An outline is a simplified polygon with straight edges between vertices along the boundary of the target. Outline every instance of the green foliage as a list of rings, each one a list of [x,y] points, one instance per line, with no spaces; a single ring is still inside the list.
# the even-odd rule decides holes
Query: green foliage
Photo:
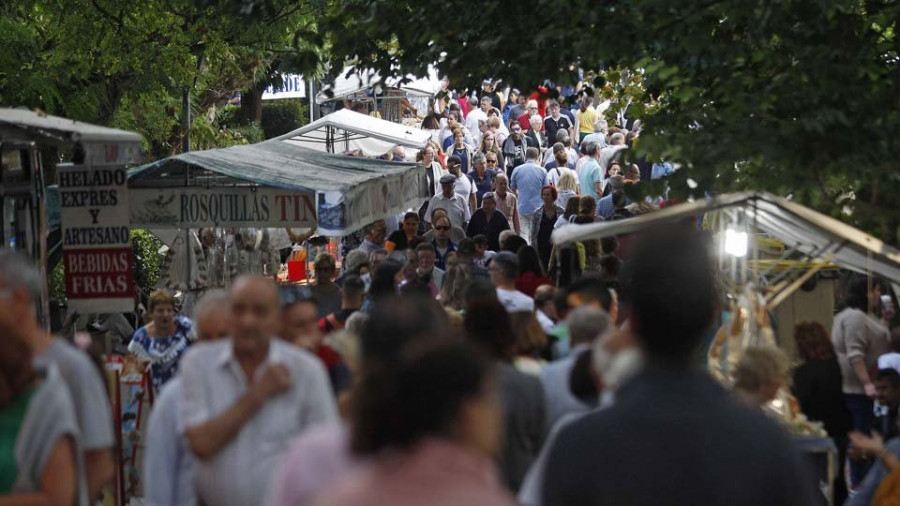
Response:
[[[478,16],[472,16],[458,3],[439,0],[335,0],[320,27],[328,33],[330,48],[335,58],[355,59],[385,76],[400,72],[424,73],[433,62],[457,89],[476,88],[486,74],[527,89],[548,78],[565,84],[577,80],[575,69],[627,69],[639,83],[607,76],[607,83],[621,87],[621,95],[647,93],[636,113],[643,114],[644,128],[637,152],[653,159],[665,158],[681,164],[683,174],[671,182],[674,196],[752,189],[784,194],[896,243],[900,217],[900,85],[900,39],[896,36],[900,2],[845,0],[682,0],[612,0],[601,2],[542,0],[521,0],[513,8],[498,2],[479,5]]]
[[[219,116],[234,91],[248,89],[270,80],[273,70],[301,72],[316,69],[320,62],[321,37],[316,34],[317,3],[311,1],[275,0],[267,2],[270,10],[251,19],[232,9],[231,0],[143,0],[135,3],[117,0],[19,0],[0,4],[0,105],[34,107],[69,118],[133,130],[143,134],[150,160],[178,153],[184,135],[182,117],[182,89],[191,88],[191,134],[201,137],[192,145],[215,147],[249,142],[260,137],[258,129],[241,127],[236,121],[223,123]]]
[[[262,116],[262,128],[265,134],[265,138],[268,139],[279,136],[301,127],[308,123],[308,109],[301,99],[283,99],[285,100],[268,101],[263,103]]]
[[[65,281],[65,271],[64,262],[59,262],[51,272],[48,280],[49,294],[51,300],[55,300],[64,303],[67,299]]]
[[[149,294],[155,287],[160,277],[164,256],[159,254],[159,250],[163,245],[159,239],[147,230],[133,229],[131,233],[132,248],[134,259],[134,283],[145,293]]]

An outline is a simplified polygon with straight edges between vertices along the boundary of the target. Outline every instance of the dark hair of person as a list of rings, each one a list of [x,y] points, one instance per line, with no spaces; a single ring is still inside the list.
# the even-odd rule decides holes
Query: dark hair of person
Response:
[[[369,296],[374,300],[397,295],[395,280],[396,274],[402,270],[403,266],[395,261],[388,259],[381,263],[376,267],[372,277],[372,281],[369,290]]]
[[[516,254],[521,247],[527,245],[527,241],[520,236],[516,235],[509,235],[503,242],[500,246],[501,251],[506,251],[511,253]]]
[[[585,249],[585,256],[588,258],[598,258],[601,254],[601,248],[600,241],[595,239],[590,239],[581,241]],[[573,222],[576,224],[587,224],[595,222],[593,215],[578,214]]]
[[[601,274],[604,278],[605,281],[617,281],[623,262],[620,258],[613,254],[605,254],[600,257],[600,264]]]
[[[577,215],[580,208],[580,199],[576,197],[572,197],[567,201],[564,212],[564,217],[567,219],[573,216]]]
[[[536,357],[538,353],[547,344],[547,337],[536,317],[534,312],[530,311],[517,311],[510,314],[510,324],[516,339],[515,352],[516,355],[523,356]]]
[[[795,325],[794,339],[796,344],[798,357],[804,361],[815,360],[831,360],[835,358],[835,353],[832,342],[826,332],[825,328],[818,322],[802,322]]]
[[[597,207],[597,203],[595,198],[590,195],[582,195],[579,199],[579,208],[578,215],[588,216],[592,218],[596,215]]]
[[[413,250],[418,251],[418,245],[424,244],[428,242],[426,238],[422,236],[418,235],[408,241],[408,248]]]
[[[478,350],[464,343],[446,339],[405,349],[402,358],[390,368],[364,378],[358,386],[358,395],[353,396],[351,448],[354,453],[362,455],[374,455],[389,449],[408,449],[427,437],[452,437],[462,409],[467,402],[484,394],[493,373],[492,365]]]
[[[414,219],[419,222],[419,217],[417,213],[415,212],[406,212],[402,221],[405,221],[409,219]]]
[[[892,330],[891,335],[890,345],[891,351],[900,353],[900,327],[897,327]]]
[[[468,302],[464,318],[464,327],[467,338],[472,342],[488,353],[491,358],[502,361],[510,361],[515,353],[516,339],[512,330],[510,318],[504,306],[495,298]]]
[[[599,391],[593,373],[593,349],[588,349],[581,353],[576,357],[569,375],[568,384],[570,391],[574,397],[583,403],[592,406],[596,405],[599,399]]]
[[[441,128],[439,119],[436,115],[433,114],[426,116],[423,120],[421,127],[423,129],[434,130],[438,130]]]
[[[356,298],[362,296],[365,292],[365,284],[361,278],[361,277],[355,274],[348,274],[343,281],[342,287],[343,297]]]
[[[708,233],[692,231],[688,226],[669,226],[663,228],[648,230],[634,248],[626,267],[629,271],[627,293],[632,310],[632,320],[635,331],[640,336],[648,359],[669,366],[682,367],[687,365],[718,311],[719,298],[717,280],[715,276]]]
[[[401,297],[406,296],[422,296],[431,297],[431,290],[427,283],[423,283],[420,279],[416,281],[409,282],[400,287],[400,291]],[[430,281],[430,275],[425,275],[429,277],[429,283]]]
[[[867,276],[863,275],[855,275],[850,281],[845,301],[846,307],[858,309],[864,312],[869,312],[869,297],[868,297],[870,286],[873,288],[880,283],[878,279],[871,279]]]
[[[375,305],[360,334],[360,354],[363,370],[396,360],[404,346],[411,342],[428,339],[447,337],[448,322],[446,314],[437,302],[432,298],[429,291],[428,296],[408,295],[402,296],[401,303]]]
[[[417,245],[415,249],[417,253],[420,252],[427,252],[436,253],[436,249],[435,249],[434,245],[428,242],[424,242],[418,245]]]
[[[484,300],[497,300],[497,294],[496,289],[492,283],[486,279],[474,277],[470,277],[469,282],[465,289],[464,296],[467,305]]]
[[[900,372],[894,369],[890,368],[884,368],[877,371],[874,377],[874,381],[886,381],[890,383],[894,388],[900,387]]]
[[[0,328],[0,333],[5,341],[0,348],[0,408],[4,408],[18,396],[23,393],[34,383],[36,376],[32,363],[32,355],[31,350],[27,343],[12,329],[3,324]]]
[[[545,275],[537,250],[533,246],[527,245],[519,249],[517,254],[519,262],[519,271],[520,275],[529,272],[533,273],[536,276],[541,276]]]
[[[614,254],[619,246],[619,242],[615,236],[610,236],[600,239],[602,252],[605,254]]]

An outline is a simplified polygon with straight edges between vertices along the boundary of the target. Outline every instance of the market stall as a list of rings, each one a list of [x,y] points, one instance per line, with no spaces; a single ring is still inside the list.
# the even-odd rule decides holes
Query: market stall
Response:
[[[560,244],[637,234],[657,227],[686,223],[713,233],[720,246],[718,264],[722,271],[722,284],[729,301],[705,360],[711,374],[727,385],[732,384],[734,368],[748,346],[777,345],[792,357],[794,353],[793,327],[799,321],[815,321],[830,329],[834,313],[834,293],[840,268],[881,277],[896,285],[900,280],[900,252],[876,238],[839,221],[784,198],[765,193],[737,193],[676,205],[623,220],[561,227],[553,233],[553,243]],[[831,498],[830,488],[836,476],[836,448],[820,423],[806,419],[788,390],[782,389],[777,398],[764,408],[782,420],[815,470],[824,498]]]
[[[380,75],[372,71],[360,70],[350,66],[344,67],[331,84],[324,87],[315,97],[316,103],[321,104],[338,101],[352,101],[372,106],[373,112],[378,112],[384,119],[399,122],[402,115],[396,117],[399,113],[398,103],[405,101],[419,111],[426,111],[430,100],[443,88],[444,83],[433,66],[429,65],[426,77],[417,77],[410,74],[382,79]]]
[[[430,132],[416,128],[384,120],[345,109],[341,109],[325,116],[301,128],[276,138],[275,141],[328,153],[340,153],[359,150],[363,156],[378,157],[390,151],[393,147],[398,145],[407,149],[407,159],[414,159],[416,151],[423,149],[432,136]]]

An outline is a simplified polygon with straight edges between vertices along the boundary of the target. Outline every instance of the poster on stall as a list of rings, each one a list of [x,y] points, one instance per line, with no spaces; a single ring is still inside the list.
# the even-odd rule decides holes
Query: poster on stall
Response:
[[[121,151],[118,144],[85,145],[85,164],[59,167],[59,200],[64,258],[66,293],[70,309],[83,313],[129,312],[134,310],[133,262],[130,236],[129,207],[126,163],[133,163],[140,152]]]
[[[340,236],[349,234],[378,219],[382,219],[388,216],[399,214],[411,209],[417,209],[428,196],[427,181],[423,171],[413,171],[405,174],[386,177],[370,184],[358,186],[342,191],[318,192],[318,233],[323,235]]]
[[[244,228],[284,228],[307,229],[316,225],[316,207],[313,193],[263,187],[235,187],[214,189],[198,188],[131,189],[130,219],[132,226],[151,229],[225,227]]]

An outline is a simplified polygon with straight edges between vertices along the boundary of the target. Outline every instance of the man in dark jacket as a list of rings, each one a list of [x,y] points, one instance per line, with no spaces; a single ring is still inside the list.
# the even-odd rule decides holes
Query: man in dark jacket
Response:
[[[473,238],[477,235],[485,235],[488,239],[488,249],[495,251],[499,251],[499,236],[502,231],[511,229],[508,221],[502,213],[496,210],[496,198],[493,192],[486,192],[482,198],[482,207],[476,210],[473,214],[467,227],[466,232],[467,237]]]
[[[628,292],[632,308],[631,326],[641,346],[647,364],[643,372],[617,390],[615,406],[583,416],[563,428],[549,453],[543,490],[543,505],[677,505],[726,504],[734,506],[769,505],[817,505],[815,483],[785,431],[758,409],[742,403],[703,372],[694,369],[693,358],[717,312],[717,285],[707,237],[669,225],[669,230],[648,231],[631,255]]]

